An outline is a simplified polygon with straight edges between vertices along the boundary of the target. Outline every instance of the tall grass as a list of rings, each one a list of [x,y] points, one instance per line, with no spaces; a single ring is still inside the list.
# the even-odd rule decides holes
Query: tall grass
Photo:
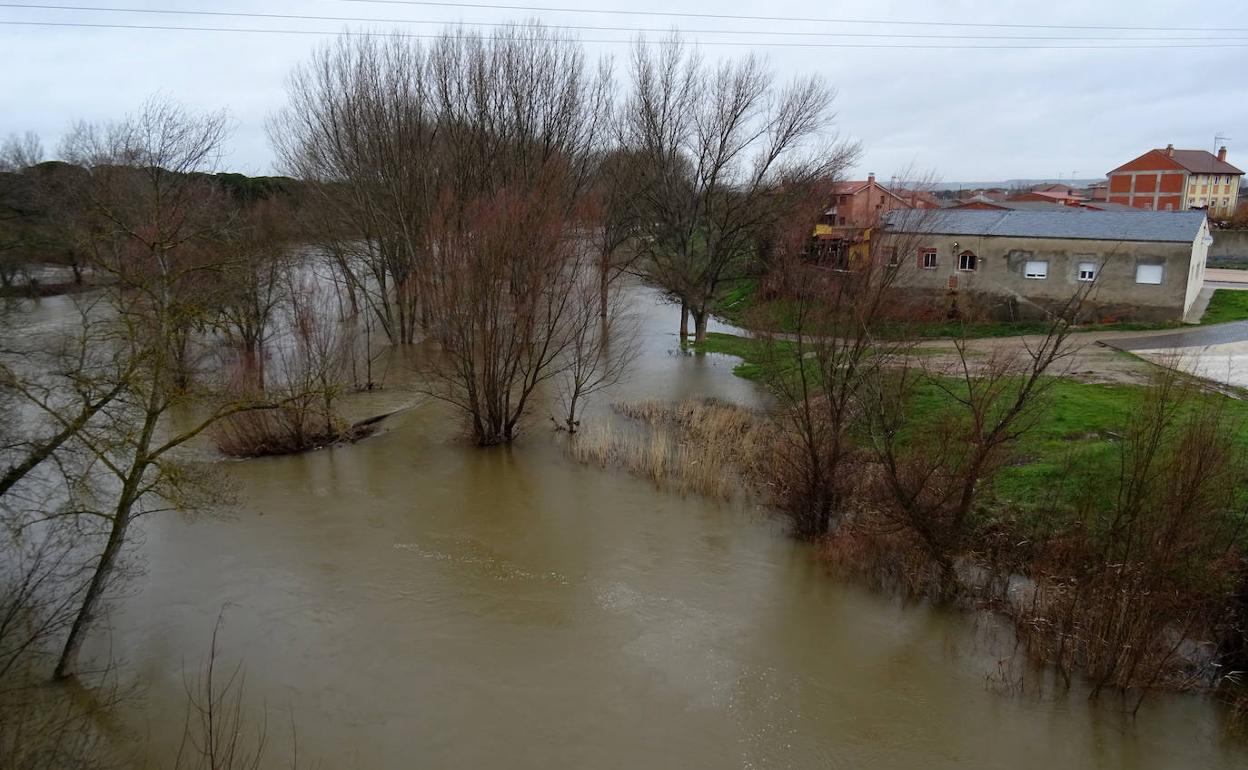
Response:
[[[603,467],[620,467],[663,488],[683,494],[697,494],[711,499],[725,501],[742,496],[756,496],[764,482],[768,448],[774,444],[774,427],[766,417],[750,410],[723,402],[709,400],[682,402],[670,405],[655,401],[614,404],[615,413],[627,419],[624,423],[610,421],[593,426],[572,438],[568,446],[574,459]]]

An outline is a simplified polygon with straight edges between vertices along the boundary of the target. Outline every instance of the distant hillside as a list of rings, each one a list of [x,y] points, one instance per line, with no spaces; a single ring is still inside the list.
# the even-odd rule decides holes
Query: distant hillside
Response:
[[[951,189],[949,190],[999,188],[1010,189],[1018,187],[1028,187],[1046,184],[1063,184],[1075,187],[1086,187],[1096,183],[1105,181],[1105,177],[1084,179],[1047,179],[1043,178],[1035,179],[1016,179],[989,181],[941,182],[934,184],[935,189]]]

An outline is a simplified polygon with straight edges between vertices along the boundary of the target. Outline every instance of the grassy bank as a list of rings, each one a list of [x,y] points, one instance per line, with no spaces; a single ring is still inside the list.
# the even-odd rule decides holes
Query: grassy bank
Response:
[[[1072,508],[1076,485],[1070,483],[1072,472],[1118,474],[1120,437],[1132,412],[1139,408],[1148,390],[1144,386],[1120,384],[1092,384],[1054,377],[1049,383],[1048,399],[1033,427],[1022,435],[1014,447],[1015,460],[998,475],[987,497],[989,504],[982,513],[989,517],[1011,517],[1022,529],[1040,535],[1051,531],[1062,523],[1033,515],[1036,511]],[[712,332],[704,343],[696,347],[700,351],[733,356],[742,359],[733,369],[735,375],[760,383],[777,374],[767,354],[765,341]],[[918,392],[915,408],[935,424],[941,414],[953,406],[950,394],[940,386],[951,384],[931,378]],[[1227,398],[1228,416],[1234,421],[1241,446],[1248,452],[1248,402]]]

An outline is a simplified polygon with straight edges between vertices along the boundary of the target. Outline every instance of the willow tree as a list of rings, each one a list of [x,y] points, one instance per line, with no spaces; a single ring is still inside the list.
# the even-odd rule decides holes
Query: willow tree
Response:
[[[796,79],[785,86],[777,84],[774,74],[755,56],[708,65],[695,50],[674,37],[656,46],[639,42],[632,56],[632,89],[623,108],[623,147],[639,159],[641,179],[636,199],[642,231],[643,271],[682,303],[682,336],[686,333],[686,312],[694,318],[696,339],[702,342],[715,301],[727,282],[743,276],[760,254],[760,243],[810,195],[811,187],[839,175],[856,157],[857,146],[837,141],[832,132],[834,91],[816,76]]]

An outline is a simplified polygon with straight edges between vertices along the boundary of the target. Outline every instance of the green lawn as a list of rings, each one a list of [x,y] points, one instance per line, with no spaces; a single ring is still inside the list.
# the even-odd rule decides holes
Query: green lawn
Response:
[[[1208,308],[1200,321],[1201,325],[1217,324],[1235,321],[1248,320],[1248,291],[1244,291],[1232,289],[1216,289],[1212,295]]]
[[[1137,409],[1147,390],[1142,385],[1090,384],[1066,379],[1051,380],[1045,406],[1033,428],[1026,433],[1012,449],[1013,461],[998,476],[987,497],[986,517],[1010,516],[1022,531],[1040,535],[1061,527],[1063,522],[1033,515],[1037,512],[1072,508],[1079,485],[1071,483],[1075,473],[1102,473],[1108,480],[1117,477],[1121,436],[1133,410]],[[755,381],[764,381],[769,374],[766,344],[759,340],[712,332],[698,350],[736,356],[743,360],[734,370],[735,375]],[[942,411],[952,406],[950,396],[933,380],[919,389],[914,406],[919,417],[918,430],[926,423],[934,426]],[[1228,419],[1233,420],[1244,450],[1248,452],[1248,402],[1228,399]]]

